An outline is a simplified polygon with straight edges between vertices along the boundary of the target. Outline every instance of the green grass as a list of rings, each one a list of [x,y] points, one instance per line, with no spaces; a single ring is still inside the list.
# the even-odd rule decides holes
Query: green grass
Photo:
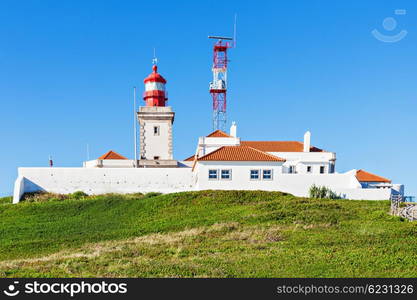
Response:
[[[9,196],[7,197],[0,197],[0,205],[5,204],[11,204],[12,202],[12,198],[14,197]]]
[[[152,194],[87,196],[76,194],[64,197],[35,195],[16,205],[0,205],[0,277],[219,277],[417,277],[417,224],[389,215],[389,201],[360,201],[299,198],[278,192],[246,191],[202,191],[162,195]]]

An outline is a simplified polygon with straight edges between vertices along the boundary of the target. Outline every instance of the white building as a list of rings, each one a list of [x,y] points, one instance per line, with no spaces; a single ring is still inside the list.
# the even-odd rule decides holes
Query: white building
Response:
[[[246,141],[238,137],[236,123],[232,124],[229,134],[218,130],[206,136],[198,138],[196,149],[192,156],[182,161],[173,160],[172,128],[174,120],[174,113],[171,107],[165,106],[167,99],[165,91],[166,80],[159,74],[155,65],[152,74],[145,79],[145,88],[144,99],[147,106],[141,107],[137,113],[140,130],[140,157],[138,161],[130,160],[112,150],[97,159],[84,162],[81,168],[19,168],[14,190],[13,203],[18,203],[25,192],[45,191],[56,193],[72,193],[76,191],[83,191],[89,194],[115,193],[154,192],[166,193],[184,191],[213,189],[236,190],[262,190],[287,192],[299,196],[308,197],[311,185],[326,186],[343,198],[377,200],[389,199],[394,194],[404,195],[404,187],[399,184],[393,184],[387,179],[362,170],[353,170],[343,173],[336,172],[336,154],[311,146],[311,133],[307,131],[302,142],[298,141]]]

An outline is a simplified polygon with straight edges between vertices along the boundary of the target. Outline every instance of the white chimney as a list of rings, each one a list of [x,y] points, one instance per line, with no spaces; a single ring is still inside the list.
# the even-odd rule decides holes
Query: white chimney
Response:
[[[310,131],[307,131],[304,135],[304,146],[303,151],[306,152],[310,152],[311,142],[311,135]]]
[[[235,137],[237,137],[237,126],[235,122],[232,122],[232,124],[230,128],[230,136]]]

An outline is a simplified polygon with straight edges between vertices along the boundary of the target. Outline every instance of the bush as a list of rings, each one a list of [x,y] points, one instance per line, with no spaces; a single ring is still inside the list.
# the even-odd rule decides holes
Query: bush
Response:
[[[81,199],[89,196],[86,193],[82,191],[77,191],[73,193],[68,195],[68,198],[71,199]]]
[[[57,201],[61,201],[69,199],[83,199],[89,196],[85,193],[81,191],[77,191],[71,194],[61,194],[51,193],[42,191],[38,191],[36,192],[29,192],[24,194],[21,200],[21,201],[32,202],[38,202]]]
[[[321,199],[340,199],[341,197],[330,189],[324,186],[317,186],[314,184],[310,187],[309,192],[309,194],[310,198]]]
[[[158,196],[162,194],[163,193],[155,192],[150,192],[145,194],[145,198],[149,198]]]
[[[23,194],[21,201],[30,202],[37,202],[56,201],[60,201],[64,200],[68,198],[67,195],[51,193],[42,191],[38,191],[36,192],[28,192]]]

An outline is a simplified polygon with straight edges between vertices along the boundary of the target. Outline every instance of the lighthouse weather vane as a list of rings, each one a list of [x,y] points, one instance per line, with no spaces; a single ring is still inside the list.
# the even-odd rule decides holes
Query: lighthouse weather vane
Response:
[[[153,56],[152,63],[153,65],[157,65],[157,60],[158,62],[156,55],[156,50],[154,46],[153,52]]]

